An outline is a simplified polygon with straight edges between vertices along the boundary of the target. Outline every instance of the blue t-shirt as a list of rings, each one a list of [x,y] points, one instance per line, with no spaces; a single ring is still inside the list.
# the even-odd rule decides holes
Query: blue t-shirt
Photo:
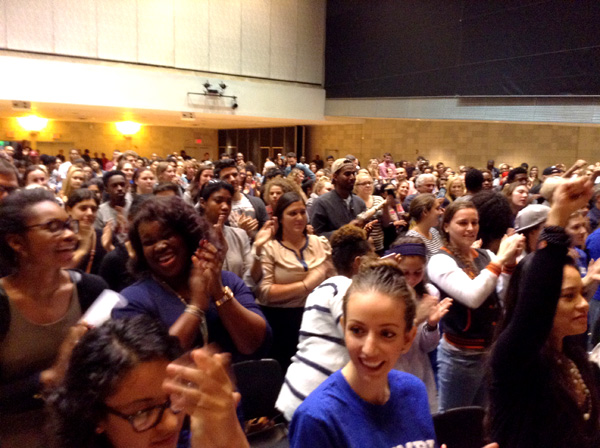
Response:
[[[390,399],[383,405],[377,405],[366,402],[355,393],[339,370],[324,382],[298,407],[291,421],[289,435],[291,448],[320,448],[324,447],[339,448],[345,447],[352,448],[397,448],[401,447],[424,448],[434,448],[436,443],[433,423],[429,408],[426,389],[423,383],[413,375],[393,370],[389,373]]]
[[[172,326],[185,310],[185,305],[173,292],[166,289],[152,277],[146,277],[121,291],[122,295],[128,300],[128,304],[123,308],[113,309],[111,316],[115,319],[130,317],[141,314],[147,314],[159,320],[167,327]],[[259,358],[265,355],[270,345],[272,339],[270,326],[267,324],[265,339],[262,345],[254,354],[247,356],[238,352],[228,332],[219,317],[215,303],[211,301],[206,316],[209,338],[209,342],[216,342],[223,351],[231,353],[234,362],[242,360]],[[229,286],[233,293],[235,298],[241,305],[265,319],[250,290],[239,277],[228,271],[222,271],[221,276],[223,286]],[[195,345],[200,343],[202,339],[199,335]]]
[[[586,241],[586,248],[588,252],[590,259],[597,260],[600,258],[600,229],[597,229],[589,235]],[[600,300],[600,286],[596,291],[592,299]]]

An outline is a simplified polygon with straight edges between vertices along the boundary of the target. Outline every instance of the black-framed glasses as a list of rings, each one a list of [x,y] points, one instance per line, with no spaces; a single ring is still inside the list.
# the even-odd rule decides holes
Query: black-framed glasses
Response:
[[[106,405],[105,406],[108,412],[128,421],[132,427],[137,432],[143,432],[151,429],[157,426],[162,420],[165,410],[171,407],[171,400],[169,397],[164,403],[146,408],[131,414],[125,414]],[[182,410],[175,410],[171,409],[172,414],[178,414]]]
[[[51,233],[55,236],[59,236],[66,230],[70,230],[75,233],[78,233],[79,227],[79,221],[69,218],[64,221],[59,219],[55,219],[48,221],[44,223],[27,226],[26,229],[30,229],[38,227]]]

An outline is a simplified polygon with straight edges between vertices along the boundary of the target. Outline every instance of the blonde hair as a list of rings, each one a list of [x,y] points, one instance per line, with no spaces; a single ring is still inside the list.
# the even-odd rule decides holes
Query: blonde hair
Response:
[[[452,176],[447,180],[446,189],[446,193],[445,197],[449,202],[453,202],[456,198],[453,197],[451,193],[451,189],[454,184],[458,182],[460,182],[463,186],[463,192],[464,194],[465,187],[464,180],[459,176]]]
[[[62,184],[61,192],[60,193],[61,197],[68,198],[74,190],[72,187],[72,179],[73,175],[77,172],[81,172],[85,182],[85,174],[82,169],[74,165],[73,165],[68,169],[66,177]]]

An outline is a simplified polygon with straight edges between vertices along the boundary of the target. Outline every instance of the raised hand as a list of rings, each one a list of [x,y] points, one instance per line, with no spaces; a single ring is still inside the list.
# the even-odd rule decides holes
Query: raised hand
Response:
[[[236,407],[240,400],[240,394],[235,391],[232,383],[227,374],[229,363],[229,356],[222,354],[213,354],[207,349],[193,350],[190,355],[194,364],[190,366],[171,364],[167,367],[167,378],[163,384],[163,388],[167,393],[176,394],[183,397],[184,407],[185,412],[190,415],[191,425],[191,448],[220,448],[239,447],[244,448],[249,446],[236,414]]]
[[[546,222],[547,227],[555,225],[565,227],[571,214],[586,205],[592,196],[593,192],[593,184],[586,175],[575,179],[570,180],[560,183],[556,188],[553,195],[552,206]]]
[[[258,232],[255,237],[254,244],[255,247],[260,248],[271,239],[272,239],[275,233],[275,220],[268,220]]]
[[[416,315],[415,319],[415,323],[418,325],[425,321],[425,320],[429,318],[431,311],[438,303],[438,298],[428,294],[424,294],[421,301],[418,303]]]
[[[114,250],[115,248],[112,242],[113,238],[113,219],[108,220],[103,229],[101,240],[102,247],[108,252]]]
[[[217,223],[213,226],[217,240],[222,249],[222,254],[226,254],[228,250],[228,245],[224,233],[224,227],[226,216],[224,215],[219,215]]]
[[[50,389],[60,384],[66,372],[72,352],[79,340],[90,328],[86,323],[78,323],[70,328],[66,337],[60,346],[55,361],[51,367],[41,372],[40,377],[40,381],[45,389]]]
[[[453,302],[453,299],[449,298],[446,298],[441,301],[435,304],[430,310],[429,315],[427,320],[429,327],[436,327],[444,315],[448,313],[449,309]]]
[[[510,236],[505,235],[502,240],[499,247],[497,255],[497,262],[502,265],[506,264],[510,265],[514,265],[516,262],[516,258],[520,255],[523,250],[525,243],[525,236],[520,234],[514,234]]]
[[[238,223],[239,228],[243,229],[247,233],[249,238],[253,238],[258,228],[258,223],[257,219],[242,214],[239,218]]]

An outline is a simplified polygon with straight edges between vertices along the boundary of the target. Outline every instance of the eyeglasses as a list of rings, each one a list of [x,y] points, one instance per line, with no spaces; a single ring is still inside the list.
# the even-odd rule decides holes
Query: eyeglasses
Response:
[[[132,414],[124,414],[106,405],[105,406],[108,412],[128,421],[132,427],[137,432],[143,432],[151,429],[157,426],[162,420],[165,410],[171,407],[171,401],[169,397],[164,403],[143,409]],[[178,414],[182,410],[175,410],[171,409],[172,414]]]
[[[59,236],[66,230],[70,230],[74,233],[78,233],[79,227],[79,221],[69,218],[65,221],[57,219],[51,220],[45,223],[37,224],[25,227],[26,229],[30,229],[38,227],[53,234],[55,236]]]
[[[372,186],[373,184],[373,182],[360,182],[362,183],[358,183],[355,185],[362,186]]]

